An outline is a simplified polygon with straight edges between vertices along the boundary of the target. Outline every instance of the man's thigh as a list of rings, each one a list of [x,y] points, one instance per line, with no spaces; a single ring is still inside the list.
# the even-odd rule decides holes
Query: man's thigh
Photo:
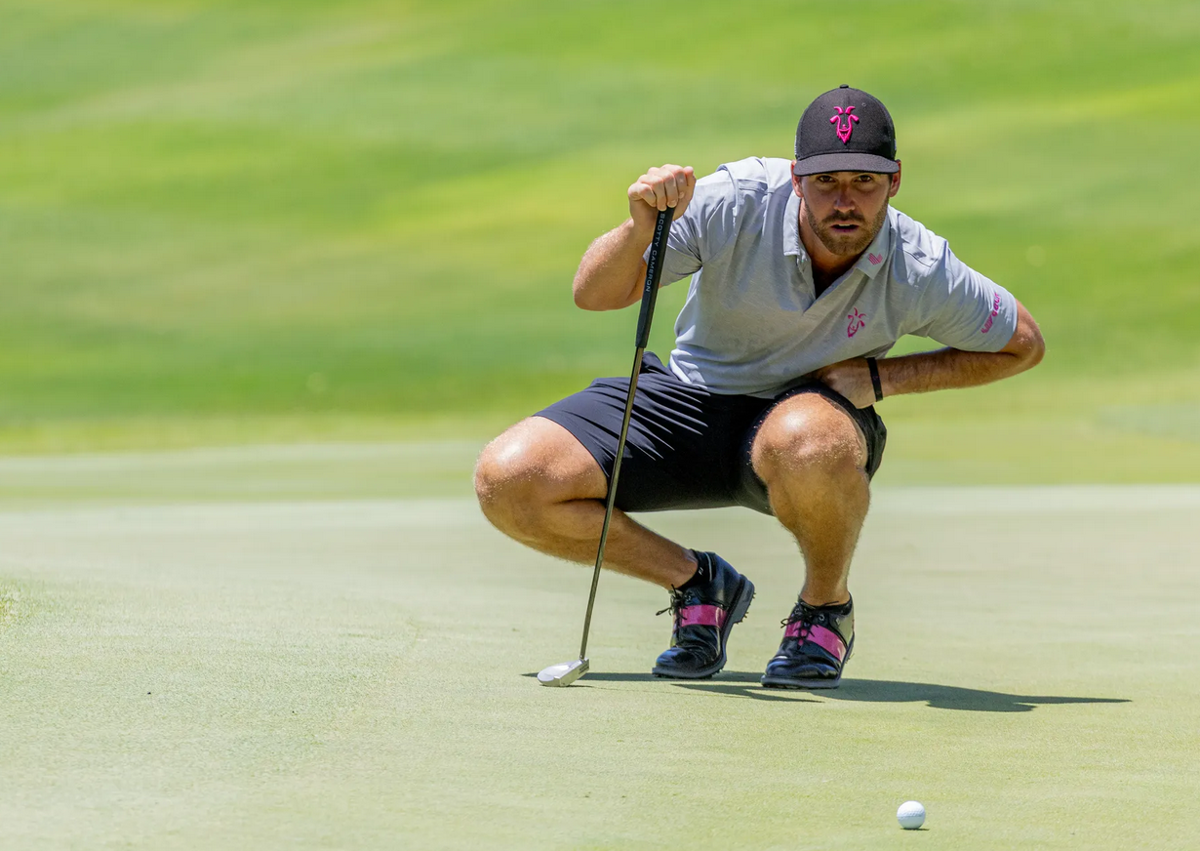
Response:
[[[651,354],[646,355],[641,369],[619,480],[616,507],[628,512],[728,506],[738,504],[736,492],[742,473],[741,443],[744,435],[767,402],[746,397],[721,397],[681,382]],[[629,387],[627,378],[604,378],[536,414],[567,429],[595,459],[607,478],[611,476]]]

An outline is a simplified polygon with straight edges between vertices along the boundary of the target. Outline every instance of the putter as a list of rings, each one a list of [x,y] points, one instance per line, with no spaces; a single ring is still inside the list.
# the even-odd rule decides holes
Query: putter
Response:
[[[651,323],[655,307],[663,260],[674,211],[672,206],[658,213],[648,261],[637,329],[636,350],[612,474],[609,483],[605,512],[584,623],[580,651],[578,659],[549,666],[538,673],[538,680],[541,685],[563,687],[568,686],[589,671],[589,662],[586,652],[590,626],[610,523],[616,496],[618,479],[629,426],[643,353],[648,343]]]

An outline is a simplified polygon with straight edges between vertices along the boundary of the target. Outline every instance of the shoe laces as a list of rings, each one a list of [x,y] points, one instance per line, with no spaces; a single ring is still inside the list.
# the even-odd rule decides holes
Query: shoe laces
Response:
[[[656,612],[656,617],[669,612],[673,615],[674,630],[678,631],[681,627],[683,609],[695,605],[704,605],[704,598],[696,589],[681,590],[673,588],[669,591],[671,601],[667,607]]]
[[[800,623],[800,628],[797,637],[798,643],[803,643],[807,638],[813,627],[824,620],[823,614],[814,607],[800,599],[787,618],[781,619],[781,626],[785,628],[794,623]]]
[[[672,614],[677,629],[681,618],[682,609],[686,606],[685,594],[677,589],[671,589],[670,593],[670,601],[669,606],[655,613],[657,617],[669,612]]]

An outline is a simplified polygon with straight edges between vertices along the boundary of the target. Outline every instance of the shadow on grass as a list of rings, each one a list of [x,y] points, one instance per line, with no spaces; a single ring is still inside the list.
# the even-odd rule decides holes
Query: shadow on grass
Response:
[[[883,703],[924,702],[932,708],[982,712],[1028,712],[1041,705],[1098,704],[1113,704],[1130,703],[1130,699],[1112,698],[1053,696],[1043,695],[1021,695],[935,684],[892,681],[845,679],[838,690],[824,692],[824,696],[834,700]]]
[[[611,681],[652,681],[691,691],[712,693],[730,697],[773,702],[816,702],[808,691],[764,689],[760,684],[761,672],[723,671],[710,679],[691,681],[676,680],[635,673],[599,673],[588,676],[598,680],[603,679]]]
[[[572,687],[585,686],[590,682],[606,682],[655,683],[700,692],[719,694],[730,697],[767,701],[786,702],[818,702],[810,697],[807,692],[797,691],[764,689],[758,684],[762,673],[725,671],[708,680],[686,681],[657,677],[649,673],[615,672],[589,672]],[[536,673],[529,673],[522,676],[536,677]]]
[[[1012,694],[928,683],[851,679],[844,679],[838,689],[812,691],[762,688],[759,684],[760,673],[726,671],[709,680],[683,681],[660,678],[647,673],[595,672],[587,674],[580,682],[655,682],[674,687],[738,698],[790,702],[816,702],[815,696],[838,701],[877,703],[899,703],[922,702],[931,708],[978,712],[1028,712],[1042,705],[1115,704],[1130,703],[1130,699]]]

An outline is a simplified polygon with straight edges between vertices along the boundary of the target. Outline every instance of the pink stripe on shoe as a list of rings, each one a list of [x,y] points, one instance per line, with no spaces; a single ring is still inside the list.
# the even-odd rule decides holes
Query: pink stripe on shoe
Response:
[[[710,626],[720,628],[723,624],[727,613],[717,605],[695,605],[679,609],[679,627],[694,626]]]
[[[819,625],[812,625],[804,639],[811,641],[824,649],[840,661],[843,659],[846,647],[840,635],[834,631]],[[801,623],[797,621],[788,624],[784,636],[799,638],[800,634]]]

